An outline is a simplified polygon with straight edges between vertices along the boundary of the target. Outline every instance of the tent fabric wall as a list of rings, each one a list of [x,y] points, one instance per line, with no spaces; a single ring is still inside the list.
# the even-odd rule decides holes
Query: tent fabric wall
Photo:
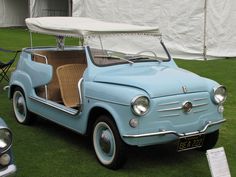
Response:
[[[236,55],[236,5],[236,1],[234,0],[213,0],[215,1],[208,0],[207,3],[208,8],[207,9],[207,25],[206,23],[207,32],[206,36],[207,54],[208,56],[229,57],[235,57]]]
[[[236,4],[235,0],[228,0],[224,1],[218,0],[212,1],[206,0],[206,10],[205,7],[205,1],[180,0],[142,0],[138,1],[134,0],[115,0],[111,1],[103,0],[73,0],[73,16],[84,16],[114,22],[123,22],[141,25],[158,26],[163,34],[163,38],[173,57],[177,58],[194,59],[204,59],[204,44],[206,47],[206,54],[208,58],[223,57],[229,57],[236,56],[236,51],[234,48],[236,45],[236,31],[234,31],[236,25],[235,21],[236,19]]]
[[[35,0],[31,0],[29,1],[30,3],[30,8],[29,6],[30,10],[30,17],[39,17],[44,15],[44,10],[42,10],[47,8],[47,0],[39,0],[41,1]]]
[[[24,21],[25,18],[28,17],[28,0],[0,0],[0,27],[17,26],[22,26],[25,24]]]
[[[68,4],[68,0],[30,0],[30,17],[55,16],[68,16],[68,11],[69,7]]]
[[[0,27],[19,26],[25,26],[25,18],[29,17],[50,16],[68,16],[69,12],[69,0],[0,0]]]

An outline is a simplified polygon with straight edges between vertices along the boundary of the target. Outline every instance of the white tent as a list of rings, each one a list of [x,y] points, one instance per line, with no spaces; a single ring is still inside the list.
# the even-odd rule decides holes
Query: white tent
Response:
[[[185,0],[180,1],[176,0],[115,0],[110,1],[104,0],[73,0],[73,16],[79,16],[88,17],[115,22],[123,22],[141,25],[158,26],[163,34],[163,38],[170,51],[175,58],[197,59],[223,57],[236,57],[236,52],[235,48],[236,46],[236,0],[213,0],[215,1],[205,0],[201,1]]]
[[[24,24],[24,20],[27,16],[28,18],[28,0],[0,0],[0,27],[15,26],[23,26]]]
[[[30,0],[29,6],[30,10],[30,17],[34,17],[51,16],[68,16],[69,14],[69,4],[70,0],[69,1],[67,0]]]
[[[19,26],[25,26],[25,18],[30,17],[52,16],[66,16],[71,15],[71,1],[73,0],[0,0],[0,27]]]

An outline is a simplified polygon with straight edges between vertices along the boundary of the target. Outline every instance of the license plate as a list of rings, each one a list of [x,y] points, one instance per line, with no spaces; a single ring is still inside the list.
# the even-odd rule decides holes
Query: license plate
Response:
[[[177,149],[178,151],[182,151],[198,148],[202,146],[203,144],[204,138],[204,134],[200,134],[200,135],[191,136],[183,137],[180,138],[178,144]]]

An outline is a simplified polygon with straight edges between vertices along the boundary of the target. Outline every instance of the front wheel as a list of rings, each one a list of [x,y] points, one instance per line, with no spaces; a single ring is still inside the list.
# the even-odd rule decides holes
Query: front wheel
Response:
[[[13,104],[13,108],[16,120],[21,124],[27,124],[31,123],[32,118],[31,117],[31,112],[28,111],[24,94],[23,90],[20,88],[18,88],[14,90],[12,104]]]
[[[96,156],[99,162],[104,166],[111,169],[118,169],[122,167],[126,160],[125,145],[120,136],[116,126],[112,120],[109,116],[103,115],[98,118],[94,125],[93,132],[93,145]]]
[[[213,132],[212,133],[206,134],[203,142],[203,146],[200,148],[198,149],[201,151],[205,151],[214,147],[216,144],[218,140],[219,136],[219,130]]]

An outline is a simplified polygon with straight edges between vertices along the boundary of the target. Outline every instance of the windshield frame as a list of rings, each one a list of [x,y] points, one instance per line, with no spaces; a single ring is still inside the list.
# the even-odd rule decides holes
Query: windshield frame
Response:
[[[160,43],[168,58],[164,60],[157,61],[159,59],[142,59],[134,61],[131,60],[127,61],[125,59],[121,59],[120,62],[117,62],[105,64],[97,64],[99,63],[95,62],[94,57],[92,50],[94,50],[88,45],[87,47],[89,56],[92,63],[96,66],[101,67],[105,67],[117,65],[126,64],[131,64],[131,65],[135,63],[152,62],[159,62],[160,64],[160,61],[163,62],[167,62],[171,61],[172,57],[171,56],[162,39],[160,39]],[[105,52],[107,50],[101,49],[97,49],[100,50],[101,50]],[[114,51],[114,52],[121,53],[123,52]],[[108,55],[107,55],[107,57],[112,57]],[[105,55],[104,58],[106,57]],[[157,57],[160,58],[162,57]],[[141,54],[140,56],[142,56]]]

